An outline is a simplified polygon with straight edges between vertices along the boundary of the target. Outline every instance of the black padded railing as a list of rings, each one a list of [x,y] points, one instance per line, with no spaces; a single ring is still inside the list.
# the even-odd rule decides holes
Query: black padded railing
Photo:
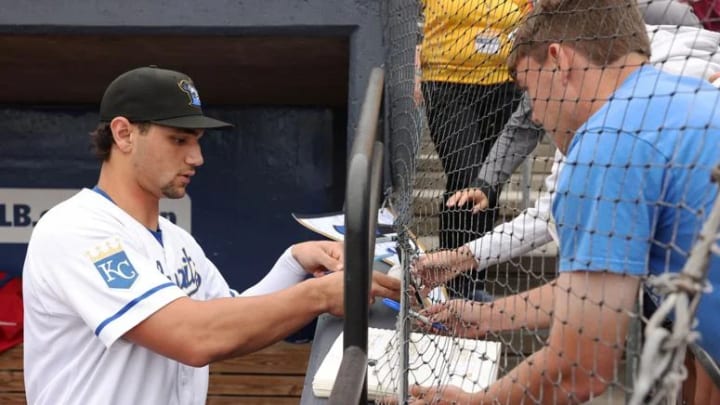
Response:
[[[366,374],[367,367],[361,367],[367,363],[367,356],[366,351],[356,346],[349,346],[344,351],[342,361],[329,399],[329,403],[339,405],[357,403],[367,397],[365,388]]]
[[[350,157],[347,182],[345,205],[345,292],[344,353],[339,373],[329,399],[329,404],[367,404],[367,354],[370,278],[374,259],[375,232],[379,202],[383,154],[382,143],[376,141],[383,87],[384,73],[381,68],[374,68],[370,76]]]

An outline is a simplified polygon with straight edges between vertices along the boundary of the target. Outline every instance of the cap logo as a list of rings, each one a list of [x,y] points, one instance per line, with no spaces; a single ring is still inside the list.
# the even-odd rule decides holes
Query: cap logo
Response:
[[[201,103],[199,95],[194,85],[189,81],[184,79],[177,83],[179,87],[189,98],[189,105],[199,108],[201,107]]]

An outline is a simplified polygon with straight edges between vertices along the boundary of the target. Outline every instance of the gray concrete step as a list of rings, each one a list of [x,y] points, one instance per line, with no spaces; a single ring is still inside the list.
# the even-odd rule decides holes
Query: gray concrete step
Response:
[[[552,156],[554,153],[555,147],[553,143],[545,136],[538,145],[534,151],[534,154],[538,156]],[[436,149],[434,144],[427,133],[422,138],[420,144],[420,154],[428,154],[435,153]]]
[[[438,214],[444,189],[436,189],[417,189],[413,190],[414,211],[414,215],[422,217],[430,216],[434,216]],[[506,187],[501,194],[498,205],[502,215],[516,215],[526,208],[523,191],[517,187]],[[537,199],[541,192],[538,188],[533,188],[529,190],[529,206]]]
[[[437,154],[433,152],[434,153],[422,153],[418,155],[416,162],[416,169],[417,173],[432,172],[443,172],[443,168],[439,158]]]
[[[418,172],[415,178],[414,185],[414,189],[445,189],[446,181],[445,175],[441,172]],[[539,189],[543,187],[545,179],[549,173],[536,173],[531,174],[529,185],[531,189]],[[504,187],[504,189],[515,188],[521,187],[523,183],[523,175],[520,173],[516,173],[511,176],[508,182]]]
[[[436,172],[443,173],[443,168],[438,156],[435,152],[430,154],[419,154],[416,163],[416,170],[417,174],[431,172]],[[548,156],[532,155],[532,173],[549,173],[551,169],[553,161],[553,155]],[[516,172],[523,170],[523,166],[521,163]]]

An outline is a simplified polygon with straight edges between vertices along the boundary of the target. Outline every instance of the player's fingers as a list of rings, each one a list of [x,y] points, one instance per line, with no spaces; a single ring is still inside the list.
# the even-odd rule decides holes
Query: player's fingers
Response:
[[[325,247],[326,252],[331,256],[336,259],[342,261],[344,253],[344,247],[342,242],[331,241],[327,241]]]
[[[401,285],[401,281],[398,279],[382,273],[377,271],[373,271],[372,278],[374,283],[376,283],[382,287],[394,290],[400,290]]]
[[[317,258],[319,265],[326,269],[333,271],[341,271],[343,268],[343,261],[339,258],[332,255],[327,252],[323,251]]]
[[[398,301],[400,297],[400,293],[399,289],[390,289],[373,282],[371,289],[371,299],[374,300],[374,297],[378,296],[383,297],[390,298]]]
[[[318,271],[313,271],[312,275],[317,278],[322,277],[331,273],[332,273],[332,271],[326,270],[316,270]]]
[[[386,275],[379,272],[373,272],[373,278],[371,290],[372,297],[378,296],[390,298],[394,299],[398,299],[400,295],[401,283],[398,279]]]

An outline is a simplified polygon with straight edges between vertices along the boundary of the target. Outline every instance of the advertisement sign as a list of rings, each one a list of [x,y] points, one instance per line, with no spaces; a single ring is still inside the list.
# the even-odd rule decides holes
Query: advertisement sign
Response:
[[[69,198],[78,192],[78,189],[60,189],[0,188],[0,244],[24,244],[28,243],[34,226],[44,213],[57,204]],[[160,204],[160,214],[166,218],[191,233],[191,201],[188,195],[180,199],[161,199]]]

